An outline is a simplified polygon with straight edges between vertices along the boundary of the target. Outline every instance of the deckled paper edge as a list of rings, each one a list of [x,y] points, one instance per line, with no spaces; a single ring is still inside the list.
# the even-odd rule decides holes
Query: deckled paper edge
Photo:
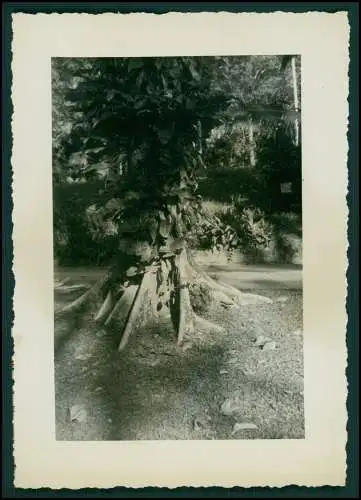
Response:
[[[49,389],[53,391],[50,384],[42,384],[41,371],[44,366],[44,356],[52,353],[52,340],[42,338],[41,333],[37,333],[40,325],[49,329],[49,320],[52,316],[52,289],[48,288],[50,276],[52,278],[52,262],[48,261],[52,254],[52,215],[46,212],[51,209],[51,173],[47,172],[44,179],[36,184],[33,180],[25,182],[20,175],[20,170],[32,160],[31,167],[34,171],[39,172],[34,162],[36,158],[34,147],[43,143],[46,135],[36,134],[34,144],[28,137],[33,132],[28,126],[24,135],[25,121],[27,126],[30,122],[24,119],[24,112],[26,107],[34,108],[29,101],[29,95],[24,85],[35,85],[34,89],[36,96],[36,84],[41,86],[49,75],[45,70],[43,75],[31,66],[36,76],[26,73],[24,65],[29,64],[28,71],[30,67],[30,59],[21,58],[21,51],[27,51],[33,58],[35,53],[39,61],[46,57],[39,48],[44,49],[41,44],[37,46],[37,37],[49,36],[54,42],[54,30],[46,32],[47,20],[56,18],[61,23],[65,16],[69,19],[76,19],[78,27],[86,23],[90,16],[93,28],[100,16],[107,16],[108,23],[113,19],[115,14],[92,15],[88,14],[38,14],[34,16],[15,14],[15,44],[13,48],[15,58],[12,66],[14,78],[13,91],[14,115],[13,121],[14,147],[12,160],[14,171],[14,209],[13,213],[14,229],[14,256],[15,294],[14,298],[15,320],[13,331],[15,350],[14,360],[15,364],[14,376],[15,382],[15,440],[16,486],[29,488],[34,487],[68,488],[97,487],[107,488],[117,486],[141,487],[146,486],[160,486],[172,488],[183,485],[196,486],[242,486],[246,487],[257,486],[280,486],[294,484],[310,486],[328,485],[343,485],[346,465],[345,455],[335,458],[329,447],[319,458],[319,470],[312,461],[313,456],[308,457],[312,460],[308,463],[301,460],[295,470],[295,476],[289,476],[285,473],[284,480],[272,477],[270,471],[259,470],[259,479],[254,478],[254,473],[249,475],[250,480],[241,475],[245,474],[241,458],[247,457],[248,461],[252,462],[249,452],[251,448],[259,447],[259,458],[269,455],[273,463],[275,462],[274,447],[275,442],[263,441],[256,441],[216,442],[212,443],[202,442],[168,442],[144,443],[140,442],[128,443],[50,443],[52,453],[44,453],[45,443],[54,431],[54,423],[49,421],[53,416],[53,408],[49,411],[48,403],[53,397],[53,393],[49,396]],[[309,162],[304,169],[304,177],[305,181],[304,198],[305,207],[304,212],[304,253],[305,330],[306,385],[305,389],[306,401],[306,417],[315,402],[314,395],[308,397],[307,381],[310,382],[311,375],[310,368],[317,366],[322,374],[322,369],[327,370],[327,364],[334,362],[333,366],[338,367],[338,378],[331,378],[330,384],[336,382],[336,390],[332,392],[337,396],[332,409],[343,414],[330,416],[334,419],[340,434],[336,448],[341,454],[340,441],[346,443],[346,424],[345,405],[347,392],[345,375],[346,365],[346,353],[345,336],[347,319],[345,305],[346,296],[347,240],[346,222],[347,218],[346,194],[347,188],[347,171],[346,167],[347,143],[344,143],[347,129],[347,104],[348,82],[338,81],[338,88],[334,83],[333,88],[342,93],[339,101],[337,93],[330,96],[333,103],[335,99],[339,106],[340,118],[345,121],[335,130],[329,133],[327,127],[321,131],[330,140],[330,144],[334,145],[333,139],[341,141],[341,149],[340,153],[342,166],[336,166],[338,178],[334,171],[326,170],[324,165],[320,164],[324,175],[314,171],[311,176]],[[322,183],[326,178],[333,183],[328,185],[332,193],[326,193],[325,198],[329,204],[322,200],[328,208],[328,216],[331,217],[335,214],[333,227],[334,239],[327,232],[321,242],[316,238],[316,242],[327,246],[327,260],[337,266],[337,272],[330,273],[326,278],[325,285],[337,286],[339,291],[338,297],[344,305],[344,311],[340,310],[340,303],[332,302],[343,318],[337,318],[336,323],[344,328],[342,339],[320,334],[315,341],[315,334],[322,325],[321,316],[325,327],[324,307],[329,306],[331,302],[318,303],[316,293],[313,297],[320,306],[315,310],[316,316],[316,321],[313,325],[310,317],[311,289],[317,287],[315,273],[318,279],[316,264],[322,264],[314,246],[315,239],[308,245],[309,237],[315,235],[311,225],[319,231],[325,231],[325,225],[330,229],[327,225],[327,220],[321,218],[327,213],[321,208],[318,213],[311,206],[309,195],[312,201],[320,203],[319,192],[316,188],[324,187]],[[160,464],[151,471],[145,469],[145,476],[141,479],[141,470],[133,468],[128,475],[124,470],[124,462],[117,469],[110,471],[102,471],[103,477],[94,478],[94,472],[89,474],[89,469],[93,464],[91,459],[101,460],[104,468],[104,457],[100,458],[103,452],[114,465],[114,458],[108,454],[121,449],[125,452],[125,461],[136,463],[133,458],[140,458],[143,464],[147,463],[145,452],[153,448],[152,460],[156,465],[159,461],[159,455],[154,455],[154,450],[158,453],[163,452],[165,457],[175,456],[174,452],[179,453],[185,452],[185,461],[188,465],[188,470],[186,474],[175,465],[169,467],[169,462]],[[211,13],[194,14],[172,13],[159,16],[152,14],[133,14],[127,15],[129,21],[134,16],[138,17],[139,22],[144,15],[149,21],[150,17],[157,22],[160,16],[167,24],[166,33],[179,33],[177,24],[189,20],[189,16],[197,16],[200,23],[199,30],[203,30],[203,35],[207,27],[206,22],[214,21],[214,16],[222,16],[222,21],[226,21],[232,25],[231,17],[242,16],[246,33],[249,24],[262,17],[267,19],[266,26],[279,20],[283,25],[283,36],[286,25],[289,27],[290,20],[287,13],[260,14],[256,13],[245,14]],[[324,29],[323,35],[330,37],[331,46],[337,37],[338,32],[330,29],[324,21],[326,16],[328,20],[337,18],[339,24],[335,25],[340,29],[340,49],[343,57],[333,58],[341,64],[341,77],[347,77],[344,57],[349,55],[343,52],[346,48],[341,44],[346,42],[345,37],[349,35],[349,30],[346,13],[328,14],[311,12],[306,14],[290,14],[306,24],[306,18],[319,22],[318,29]],[[308,138],[312,144],[311,131],[320,134],[320,129],[308,124],[310,116],[310,107],[309,96],[303,96],[303,146],[304,150],[303,161],[310,160],[312,152],[308,151]],[[195,47],[199,45],[199,37],[193,45],[188,32],[186,37],[181,39],[181,45],[178,40],[177,50],[172,52],[171,44],[167,43],[167,48],[162,47],[162,55],[185,55],[189,53],[196,56]],[[64,54],[59,53],[59,44],[56,52],[50,55],[69,55],[69,47],[76,51],[77,55],[99,55],[93,52],[89,54],[89,44],[84,48],[87,54],[80,47],[78,37],[77,46],[70,43],[75,41],[66,29],[66,36],[62,35],[62,51],[66,44],[66,50]],[[41,412],[37,412],[29,405],[35,401],[29,401],[29,385],[41,399],[37,402],[48,416],[42,420],[42,426],[36,427],[36,417],[41,417]],[[233,457],[238,464],[238,468],[231,470],[223,470],[224,478],[220,478],[219,467],[213,468],[216,464],[214,458],[218,454],[223,458],[218,461],[218,466],[230,465],[229,454],[238,450],[243,454]],[[306,430],[308,437],[304,441],[296,442],[289,440],[276,443],[277,447],[285,449],[288,443],[294,444],[294,449],[302,447],[308,441],[314,430],[313,425],[307,422]],[[46,168],[46,162],[51,156],[51,144],[45,143],[46,153],[42,156],[41,148],[37,150],[38,161]],[[234,54],[241,53],[239,42],[239,33],[234,33],[234,38],[238,40],[238,44],[228,45],[225,54]],[[77,454],[83,452],[82,460],[73,460],[73,467],[79,467],[78,471],[70,471],[66,468],[69,463],[69,454]],[[335,163],[333,156],[328,163],[324,155],[326,151],[321,148],[325,146],[322,135],[318,147],[318,154],[323,153],[318,159],[329,165]],[[216,32],[213,32],[213,44],[208,45],[208,52],[215,54],[220,48],[221,36],[214,40]],[[275,45],[274,40],[282,31],[275,30],[273,40],[267,39],[264,45],[266,53],[274,53],[271,48]],[[288,50],[292,44],[284,43],[284,49],[278,53],[301,53],[303,65],[308,60],[303,51]],[[27,328],[33,323],[36,327],[34,336],[23,334],[22,325]],[[328,464],[336,459],[336,469],[329,468],[325,471],[322,467],[328,459]],[[308,85],[307,76],[304,72],[302,76],[304,89],[312,90],[312,85]],[[43,22],[44,32],[33,29],[39,19]],[[205,469],[208,457],[214,459],[207,471],[199,469],[201,463]],[[45,250],[45,260],[35,250],[42,250],[36,243],[36,239]],[[39,264],[47,262],[47,266],[39,279]],[[48,373],[53,377],[52,359],[46,358],[49,369]],[[305,41],[311,44],[311,32],[305,29]],[[336,321],[333,315],[325,325],[332,328]],[[51,120],[49,115],[46,130],[48,141],[51,134],[49,127]],[[40,341],[45,352],[40,360],[38,350]],[[32,263],[29,258],[29,247],[34,253],[35,258]],[[38,365],[30,363],[31,369],[29,370],[30,361],[39,361],[39,373],[35,372]],[[336,340],[337,348],[332,351],[330,344],[332,340]],[[227,39],[224,23],[219,32]],[[92,38],[92,43],[99,42],[93,29]],[[336,78],[340,75],[335,67],[331,74]],[[34,200],[38,205],[38,210],[31,211]],[[309,479],[305,477],[305,467],[309,467]],[[294,460],[294,456],[288,455],[288,465]],[[34,52],[29,51],[29,45],[34,44]],[[38,278],[38,286],[34,287],[34,278]],[[27,160],[23,155],[23,151],[29,152]],[[145,49],[149,50],[151,45],[148,40]],[[28,76],[27,81],[21,78],[20,74]],[[313,219],[317,218],[317,224],[309,218],[311,213]],[[332,54],[328,51],[327,56],[337,55],[337,51]],[[28,222],[37,223],[36,227],[32,227]],[[110,29],[108,43],[112,38],[112,33]],[[186,476],[192,472],[193,466],[197,465],[190,477]],[[40,194],[45,197],[45,205],[42,201]],[[77,34],[80,38],[83,33],[79,30]],[[194,465],[194,457],[200,461]],[[46,46],[45,52],[53,48]],[[42,112],[35,119],[40,120]],[[95,52],[99,53],[99,43]],[[137,55],[145,55],[144,50]],[[317,88],[317,80],[312,82]],[[44,94],[49,97],[49,89]],[[337,239],[342,248],[337,247]],[[332,255],[337,256],[337,260],[332,259]],[[224,455],[226,447],[229,455]],[[156,32],[152,31],[152,36],[156,36]],[[314,101],[316,108],[320,104]],[[39,207],[45,207],[45,213]],[[32,264],[32,268],[27,268],[28,264]],[[334,301],[335,297],[326,297]],[[92,483],[89,483],[89,477],[92,477]],[[35,242],[35,247],[28,245]],[[290,29],[290,37],[294,36]],[[201,47],[204,55],[205,47]],[[35,79],[43,77],[43,81]],[[175,23],[171,30],[170,24]],[[334,42],[334,49],[338,47]],[[343,375],[339,370],[343,368]],[[144,25],[141,32],[144,34]],[[326,288],[322,291],[327,294]],[[342,214],[343,220],[339,220]],[[45,389],[42,395],[41,389]],[[208,43],[210,40],[208,32]],[[251,41],[247,40],[249,46]],[[346,103],[340,102],[344,99]],[[329,246],[330,242],[335,244]],[[123,469],[120,474],[119,469]]]

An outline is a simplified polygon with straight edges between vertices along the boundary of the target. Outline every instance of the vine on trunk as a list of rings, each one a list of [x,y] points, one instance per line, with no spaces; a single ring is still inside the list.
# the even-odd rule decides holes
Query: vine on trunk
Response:
[[[94,238],[114,237],[118,245],[109,272],[96,284],[58,313],[63,314],[80,310],[88,304],[97,304],[97,310],[94,317],[96,322],[121,333],[120,350],[125,348],[133,332],[152,317],[168,309],[179,345],[196,330],[213,329],[220,331],[220,327],[204,319],[196,313],[192,305],[190,284],[196,280],[203,283],[225,307],[239,306],[252,299],[234,288],[214,281],[195,265],[187,248],[187,242],[199,226],[204,233],[208,233],[211,247],[237,246],[238,242],[230,228],[222,228],[217,219],[206,221],[200,197],[197,193],[197,174],[203,167],[201,140],[219,119],[219,115],[228,98],[212,86],[212,74],[219,63],[213,58],[163,58],[54,60],[55,78],[64,75],[55,106],[57,127],[54,132],[54,162],[68,164],[72,177],[84,179],[100,174],[105,164],[110,165],[104,194],[87,209],[86,216],[91,224]],[[126,166],[117,165],[121,157],[126,158]],[[70,126],[62,128],[59,124],[68,122]]]

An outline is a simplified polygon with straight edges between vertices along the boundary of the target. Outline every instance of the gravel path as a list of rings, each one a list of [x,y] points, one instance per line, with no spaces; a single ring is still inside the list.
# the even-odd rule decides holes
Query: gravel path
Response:
[[[119,339],[93,327],[90,318],[73,318],[71,322],[57,322],[55,330],[57,349],[55,359],[56,425],[58,440],[95,440],[256,439],[304,438],[303,399],[302,305],[302,290],[278,290],[271,288],[257,291],[274,299],[274,303],[226,310],[212,307],[209,318],[227,328],[224,334],[199,334],[186,342],[183,349],[176,348],[169,318],[163,317],[158,325],[151,325],[134,336],[125,352],[119,354],[116,349]]]

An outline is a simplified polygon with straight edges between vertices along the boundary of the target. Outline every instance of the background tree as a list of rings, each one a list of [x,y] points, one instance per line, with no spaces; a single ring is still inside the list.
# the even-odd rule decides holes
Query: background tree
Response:
[[[286,71],[291,65],[291,72],[293,95],[293,105],[296,116],[295,115],[294,124],[295,131],[294,135],[295,141],[295,145],[298,146],[300,141],[299,113],[300,109],[300,103],[299,99],[300,89],[300,80],[299,76],[300,70],[300,59],[296,56],[282,56],[282,65],[281,70]]]
[[[226,204],[217,208],[219,218],[237,231],[243,257],[258,262],[263,259],[263,252],[269,247],[271,240],[276,242],[277,257],[289,261],[293,259],[294,249],[288,242],[288,235],[297,240],[301,233],[301,150],[299,140],[300,131],[299,122],[300,106],[297,97],[300,92],[300,59],[296,56],[244,56],[220,59],[221,72],[217,85],[230,96],[230,105],[225,111],[222,125],[214,130],[206,142],[205,160],[209,169],[207,174],[200,182],[201,191],[209,198]],[[294,70],[290,71],[292,60]]]
[[[218,143],[214,144],[213,151],[219,149],[219,146],[224,147],[224,142],[233,142],[233,147],[228,150],[233,153],[237,147],[237,135],[242,142],[242,146],[238,149],[242,152],[249,151],[246,158],[239,153],[235,156],[241,157],[244,165],[256,166],[257,156],[257,141],[261,136],[272,134],[277,127],[292,127],[295,122],[299,123],[300,106],[298,101],[300,62],[296,56],[237,56],[219,58],[220,70],[218,77],[215,81],[214,86],[229,95],[229,106],[225,109],[224,121],[218,135]],[[293,69],[291,76],[286,69],[292,59]],[[244,135],[245,130],[248,137],[246,142]]]
[[[203,137],[213,128],[228,105],[228,95],[212,84],[220,63],[214,58],[184,57],[180,58],[98,59],[56,59],[53,66],[54,90],[54,171],[66,171],[66,176],[76,181],[112,174],[110,182],[99,192],[86,212],[95,234],[112,236],[117,245],[104,278],[73,302],[61,310],[60,314],[72,312],[94,302],[100,306],[95,317],[96,321],[108,327],[115,327],[123,331],[119,349],[123,349],[135,327],[164,308],[169,308],[179,343],[196,328],[220,328],[196,315],[191,303],[190,284],[195,280],[203,282],[225,306],[239,305],[250,300],[269,301],[265,298],[244,294],[232,287],[216,282],[197,268],[187,249],[187,241],[197,227],[209,234],[212,245],[236,246],[238,242],[231,228],[223,228],[217,220],[209,221],[203,211],[200,197],[197,193],[197,173],[203,167],[200,146],[200,123]]]

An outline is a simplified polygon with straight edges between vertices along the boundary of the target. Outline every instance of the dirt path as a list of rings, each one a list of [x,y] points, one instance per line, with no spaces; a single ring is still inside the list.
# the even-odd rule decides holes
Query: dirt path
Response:
[[[302,311],[302,291],[289,289],[279,290],[270,287],[260,292],[275,299],[273,304],[245,307],[240,310],[223,310],[211,307],[211,319],[226,327],[226,333],[201,335],[189,340],[181,351],[176,348],[169,318],[161,318],[163,322],[135,335],[124,353],[120,354],[115,350],[119,340],[89,326],[88,322],[74,318],[71,323],[56,323],[57,349],[55,363],[57,440],[86,440],[249,439],[303,438],[304,433],[303,406]],[[254,342],[262,336],[270,337],[264,348]],[[78,417],[78,421],[71,422],[69,409],[73,407],[71,416]]]
[[[226,281],[234,286],[238,287],[242,284],[242,289],[254,290],[277,289],[281,289],[302,290],[302,266],[297,264],[283,265],[270,264],[254,265],[247,265],[235,263],[227,263],[205,259],[204,261],[198,260],[199,265],[208,273],[219,279]],[[56,271],[56,275],[59,280],[69,277],[76,282],[89,281],[89,279],[95,281],[104,273],[105,269],[99,269],[92,271],[90,278],[88,268],[63,268]]]

